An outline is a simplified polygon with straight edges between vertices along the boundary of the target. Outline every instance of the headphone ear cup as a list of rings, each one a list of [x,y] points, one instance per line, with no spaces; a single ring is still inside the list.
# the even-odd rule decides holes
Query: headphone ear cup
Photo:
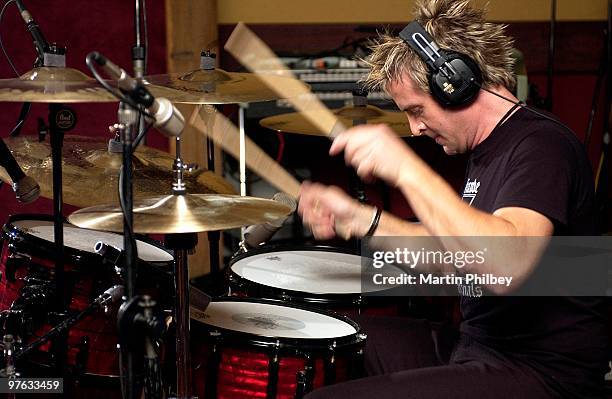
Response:
[[[448,79],[439,69],[430,75],[429,86],[433,97],[442,105],[447,107],[454,106],[466,105],[474,99],[480,90],[479,86],[482,82],[482,74],[477,64],[469,57],[463,54],[454,52],[446,52],[445,56],[450,64],[457,72]],[[472,80],[477,83],[479,84],[474,84]]]

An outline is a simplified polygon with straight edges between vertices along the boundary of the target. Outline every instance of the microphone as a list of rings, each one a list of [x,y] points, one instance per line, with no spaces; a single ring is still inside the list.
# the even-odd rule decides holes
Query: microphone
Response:
[[[109,76],[117,80],[119,89],[125,94],[138,103],[144,105],[153,116],[155,121],[153,126],[165,135],[169,137],[176,137],[181,135],[185,122],[183,115],[174,106],[167,98],[155,98],[140,81],[132,77],[123,69],[109,60],[98,52],[90,52],[87,57],[95,62],[104,69]]]
[[[26,8],[21,0],[15,0],[15,2],[22,17],[22,18],[26,24],[26,28],[30,33],[33,39],[34,44],[36,49],[39,54],[40,60],[44,60],[44,53],[49,47],[47,42],[39,28],[38,24],[34,20],[32,16]]]
[[[3,139],[0,139],[0,164],[8,173],[13,183],[12,188],[16,195],[17,200],[23,203],[30,203],[36,200],[40,194],[40,188],[37,182],[32,178],[25,174],[15,159]]]
[[[91,306],[95,304],[99,307],[103,307],[110,303],[118,301],[123,295],[124,291],[124,287],[121,285],[114,285],[106,290],[99,296],[95,299]]]
[[[294,198],[283,192],[278,192],[271,198],[274,200],[290,207],[291,211],[287,217],[276,220],[272,222],[267,222],[263,224],[250,226],[245,229],[244,234],[244,238],[240,245],[243,250],[254,248],[267,241],[278,231],[295,210],[297,206],[297,202]]]

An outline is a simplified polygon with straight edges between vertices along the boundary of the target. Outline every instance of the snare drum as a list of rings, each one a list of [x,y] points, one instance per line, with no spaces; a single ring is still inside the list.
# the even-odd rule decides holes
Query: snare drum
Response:
[[[303,303],[336,311],[351,316],[366,311],[371,314],[386,315],[397,315],[399,311],[398,298],[379,296],[368,297],[362,289],[362,274],[361,257],[348,250],[325,246],[295,246],[291,247],[281,246],[270,246],[251,250],[232,259],[229,269],[229,279],[230,295],[278,299],[293,303]],[[386,270],[390,270],[395,267],[389,265]]]
[[[11,333],[20,336],[24,345],[45,333],[59,320],[50,320],[49,315],[52,311],[55,258],[53,217],[45,215],[17,215],[11,217],[3,229],[2,257],[0,263],[0,309],[3,315],[1,328],[4,333]],[[70,296],[70,312],[82,311],[99,295],[111,286],[122,283],[113,266],[104,264],[101,257],[94,252],[96,242],[101,241],[119,248],[123,248],[123,236],[116,234],[83,229],[64,223],[65,286]],[[98,312],[78,322],[69,332],[67,363],[77,375],[115,376],[119,374],[118,367],[116,314],[106,314]],[[171,282],[170,271],[174,256],[155,244],[137,240],[139,258],[144,262],[139,274],[145,281],[145,292],[160,292],[166,290]],[[30,358],[36,364],[44,365],[50,363],[48,343]]]
[[[346,317],[302,306],[285,304],[279,301],[267,300],[250,300],[242,298],[225,298],[211,302],[204,312],[191,309],[192,327],[192,360],[195,366],[194,377],[197,395],[204,399],[214,398],[223,399],[271,398],[284,399],[300,398],[306,393],[315,388],[361,376],[365,335],[361,333],[358,325]]]

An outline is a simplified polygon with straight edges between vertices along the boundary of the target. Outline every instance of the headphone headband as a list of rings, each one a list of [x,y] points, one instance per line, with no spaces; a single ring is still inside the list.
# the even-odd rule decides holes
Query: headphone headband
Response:
[[[471,58],[466,55],[440,49],[434,40],[417,20],[411,22],[398,34],[416,53],[427,65],[430,71],[429,80],[430,87],[433,97],[441,104],[445,106],[454,106],[467,104],[475,98],[482,82],[482,75],[478,66]]]

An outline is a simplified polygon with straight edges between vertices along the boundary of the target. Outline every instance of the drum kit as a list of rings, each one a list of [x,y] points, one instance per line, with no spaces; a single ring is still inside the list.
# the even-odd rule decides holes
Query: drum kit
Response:
[[[365,338],[357,323],[343,315],[362,311],[368,304],[360,294],[361,257],[332,247],[242,247],[227,269],[228,285],[227,296],[213,299],[188,284],[187,254],[195,248],[197,233],[217,231],[283,220],[293,209],[280,201],[235,195],[232,186],[215,173],[182,162],[178,137],[175,157],[139,143],[142,131],[139,114],[163,115],[152,99],[165,98],[169,103],[200,104],[244,103],[277,99],[278,95],[252,73],[230,73],[214,67],[214,55],[203,51],[199,69],[187,73],[146,76],[128,81],[123,70],[111,81],[99,81],[64,65],[62,50],[42,45],[41,64],[16,79],[0,79],[0,102],[49,103],[50,143],[42,136],[16,136],[3,140],[23,172],[38,182],[41,196],[53,199],[53,215],[13,214],[2,228],[2,251],[0,261],[0,330],[4,337],[5,354],[3,375],[9,378],[52,375],[66,378],[65,392],[70,395],[138,397],[142,391],[145,397],[212,398],[299,398],[316,387],[359,376]],[[111,137],[105,139],[63,135],[74,127],[74,113],[65,104],[119,101],[104,85],[123,90],[118,124],[111,127]],[[402,136],[411,135],[402,115],[366,105],[362,100],[334,112],[347,125],[359,123],[387,123]],[[297,113],[265,118],[260,125],[281,132],[313,135],[322,134]],[[162,130],[182,121],[170,107],[168,119],[155,124]],[[83,208],[64,218],[63,203]],[[10,170],[0,172],[3,182],[16,183]],[[164,234],[164,245],[146,236],[150,234]],[[97,63],[108,71],[115,67],[109,60]],[[119,297],[125,298],[119,310],[116,306]],[[152,100],[143,107],[142,98]]]

